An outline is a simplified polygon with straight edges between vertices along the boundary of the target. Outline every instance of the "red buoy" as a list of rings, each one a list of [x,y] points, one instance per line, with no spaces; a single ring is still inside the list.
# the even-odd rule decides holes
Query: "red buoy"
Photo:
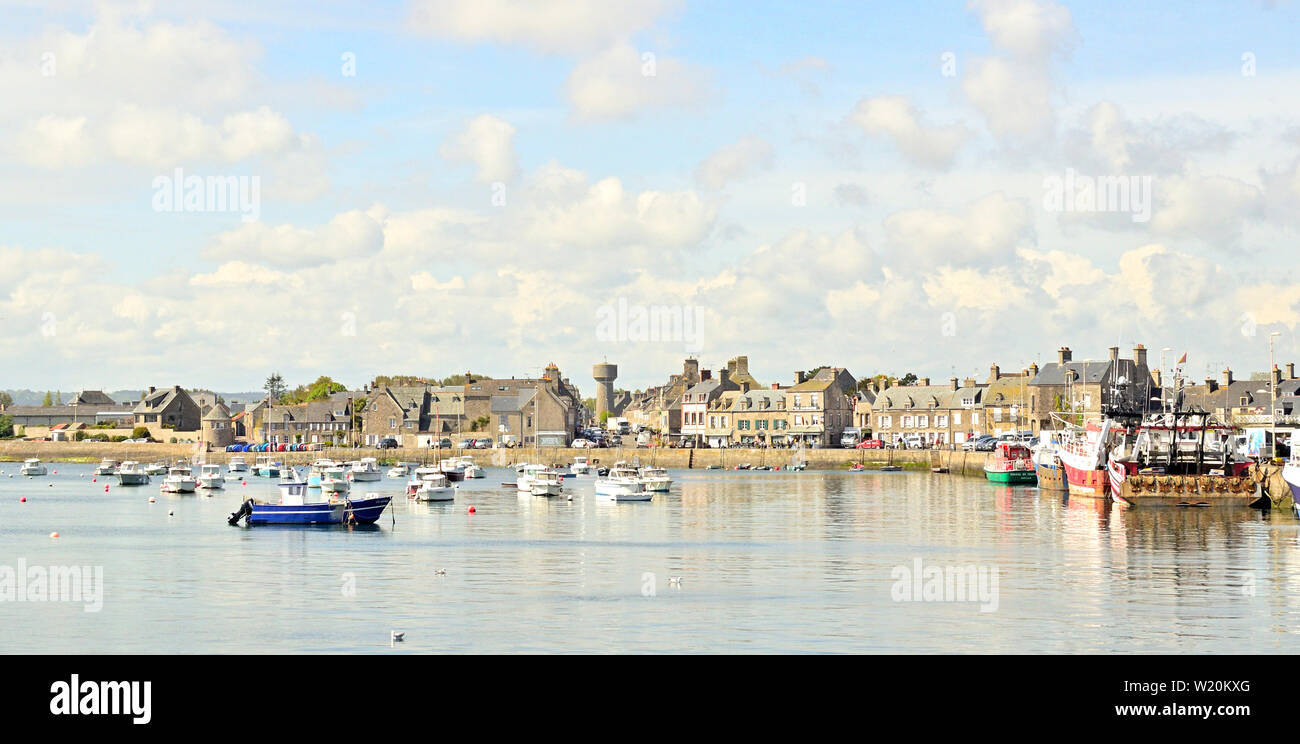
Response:
[[[476,513],[476,511],[475,507],[471,505],[471,506],[468,507],[468,513],[472,514]]]
[[[27,497],[21,497],[20,499],[20,503],[25,503],[27,499],[25,498]]]

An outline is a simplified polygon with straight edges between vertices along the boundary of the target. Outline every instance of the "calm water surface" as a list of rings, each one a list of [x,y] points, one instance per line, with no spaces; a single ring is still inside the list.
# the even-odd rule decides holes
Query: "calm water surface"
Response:
[[[97,565],[104,569],[103,608],[95,614],[72,602],[0,602],[0,651],[46,653],[796,652],[1300,652],[1300,524],[1291,514],[1233,510],[1124,510],[1102,503],[960,477],[910,473],[673,471],[673,490],[649,503],[597,502],[589,479],[566,480],[573,501],[546,501],[500,487],[514,471],[489,467],[487,478],[465,483],[452,505],[415,504],[402,497],[403,480],[354,485],[400,496],[374,528],[234,528],[224,522],[245,496],[276,497],[273,482],[252,477],[212,496],[159,494],[158,485],[123,487],[91,482],[90,465],[49,465],[59,474],[30,480],[16,476],[19,464],[0,462],[0,565]],[[891,597],[895,566],[913,567],[918,558],[926,565],[996,567],[999,576],[998,609],[988,613],[972,602],[898,602]],[[406,642],[389,649],[391,629],[406,631]]]

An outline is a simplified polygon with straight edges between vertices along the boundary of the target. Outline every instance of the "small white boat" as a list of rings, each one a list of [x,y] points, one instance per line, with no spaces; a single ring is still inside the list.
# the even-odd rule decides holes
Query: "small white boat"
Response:
[[[485,478],[485,474],[484,469],[477,465],[471,457],[467,456],[462,456],[457,459],[463,464],[464,475],[465,479]]]
[[[42,476],[47,475],[47,469],[38,458],[30,458],[25,460],[20,469],[20,475],[27,476]]]
[[[441,471],[445,474],[450,482],[457,482],[462,481],[466,478],[465,469],[465,463],[459,458],[449,458],[441,461],[439,466]]]
[[[573,462],[570,466],[570,471],[576,475],[588,475],[593,473],[593,469],[587,457],[585,456],[575,456]]]
[[[223,489],[225,480],[221,470],[221,466],[217,464],[203,464],[200,469],[200,473],[197,480],[197,487],[210,490]]]
[[[106,458],[94,469],[93,474],[97,476],[108,476],[115,475],[119,467],[118,461]]]
[[[403,463],[399,463],[388,470],[386,474],[388,478],[407,478],[410,474],[410,470],[409,466]]]
[[[326,467],[321,470],[320,485],[323,494],[327,495],[332,494],[346,494],[350,492],[350,483],[344,468],[340,466],[335,467]]]
[[[257,476],[266,477],[279,477],[281,472],[281,464],[274,461],[272,457],[263,455],[257,457],[254,472]]]
[[[671,484],[671,479],[666,469],[657,467],[641,467],[639,470],[639,475],[647,491],[654,492],[669,492]]]
[[[539,464],[531,464],[519,463],[515,468],[517,473],[516,484],[516,490],[527,493],[531,493],[533,476],[542,471],[548,470],[547,466]]]
[[[150,477],[137,461],[127,461],[122,463],[117,472],[118,481],[121,486],[144,485],[150,483]]]
[[[417,501],[425,502],[452,501],[455,494],[455,490],[444,473],[434,473],[426,475],[420,480],[420,484],[413,495]]]
[[[248,465],[244,457],[236,455],[230,458],[227,468],[230,473],[241,473],[249,471]]]
[[[168,471],[167,465],[163,462],[160,461],[144,466],[144,471],[148,476],[161,475],[165,475]]]
[[[610,470],[608,476],[595,479],[595,491],[597,496],[618,501],[649,501],[652,497],[652,493],[646,490],[645,484],[636,470],[632,468],[616,466]]]
[[[176,466],[169,468],[168,473],[161,486],[161,491],[172,493],[194,493],[198,484],[190,468],[185,466]]]
[[[556,470],[547,468],[529,473],[529,489],[532,495],[549,497],[563,495],[563,474]]]
[[[351,465],[350,474],[354,482],[372,482],[381,480],[381,474],[378,467],[378,462],[376,458],[370,457],[366,457]]]

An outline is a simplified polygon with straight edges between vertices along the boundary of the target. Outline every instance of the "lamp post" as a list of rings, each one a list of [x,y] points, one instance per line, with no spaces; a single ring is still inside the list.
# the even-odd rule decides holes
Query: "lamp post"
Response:
[[[1161,413],[1164,413],[1166,409],[1165,400],[1165,393],[1167,385],[1166,377],[1168,373],[1165,361],[1165,353],[1172,351],[1171,347],[1163,347],[1161,350],[1161,373],[1162,371],[1160,400],[1161,404]]]
[[[1274,356],[1274,339],[1281,335],[1279,331],[1275,331],[1269,334],[1269,357],[1270,361],[1268,370],[1270,386],[1270,437],[1273,442],[1270,452],[1270,458],[1276,457],[1277,450],[1276,445],[1276,376],[1274,372],[1275,365]]]

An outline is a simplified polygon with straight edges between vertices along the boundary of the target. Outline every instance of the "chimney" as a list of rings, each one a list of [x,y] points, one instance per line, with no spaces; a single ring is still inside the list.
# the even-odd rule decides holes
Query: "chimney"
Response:
[[[1147,350],[1143,344],[1137,344],[1134,349],[1133,354],[1133,358],[1136,365],[1140,367],[1145,367],[1147,364]]]
[[[1072,361],[1072,353],[1069,347],[1063,347],[1058,348],[1058,363],[1062,365]]]
[[[1206,377],[1205,384],[1208,392],[1212,393],[1217,391],[1218,387],[1217,381],[1211,377]]]
[[[1274,386],[1278,385],[1282,382],[1281,371],[1275,364],[1271,371],[1272,382]]]
[[[770,384],[770,389],[776,391],[774,390],[779,390],[779,386],[778,383],[774,382]]]
[[[725,389],[729,383],[732,370],[729,365],[728,367],[724,368],[719,371],[719,380],[721,387]]]
[[[692,384],[700,381],[698,360],[692,358],[688,358],[684,361],[683,368],[683,378],[687,383]]]
[[[734,364],[734,373],[738,376],[746,376],[749,374],[748,369],[748,356],[738,356],[733,360]]]
[[[918,380],[918,385],[923,386],[930,386],[930,377],[923,377]]]
[[[712,370],[706,369],[700,372],[700,381],[711,380],[712,378]]]
[[[1288,380],[1292,380],[1296,379],[1295,374],[1295,363],[1286,363],[1286,374]]]
[[[954,377],[950,377],[950,387],[952,391],[956,391],[959,387],[958,382],[958,378]]]
[[[1222,374],[1223,382],[1225,387],[1230,386],[1233,382],[1233,376],[1232,372],[1230,368],[1225,368]]]
[[[976,387],[976,379],[969,377],[964,379],[963,384],[964,387]]]
[[[1119,357],[1119,347],[1115,346],[1109,347],[1109,359],[1112,363],[1117,361]]]
[[[1153,383],[1156,388],[1162,387],[1162,371],[1158,369],[1153,371],[1152,372]]]
[[[993,382],[1000,379],[1000,369],[997,364],[993,364],[990,368],[989,382]]]
[[[1028,375],[1031,380],[1038,375],[1040,369],[1036,362],[1030,365],[1028,369]]]
[[[148,389],[148,394],[150,395],[155,394],[156,390],[155,386],[149,386]]]
[[[806,379],[806,371],[801,370],[794,372],[794,383],[797,385],[803,383]]]
[[[881,379],[879,391],[882,392],[890,388],[891,383],[889,378],[890,377],[886,376]]]

